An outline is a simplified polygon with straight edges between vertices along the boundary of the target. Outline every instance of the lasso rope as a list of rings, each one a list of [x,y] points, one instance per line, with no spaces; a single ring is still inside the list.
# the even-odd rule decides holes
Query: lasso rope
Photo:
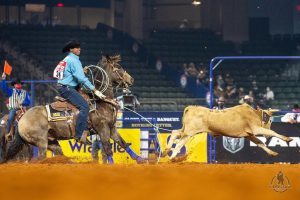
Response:
[[[95,84],[95,82],[101,83],[101,85],[97,88],[100,92],[104,93],[108,87],[109,83],[109,78],[107,74],[104,69],[96,65],[91,65],[87,66],[88,71],[89,69],[90,80],[93,84],[94,86]],[[98,77],[99,71],[101,74],[101,78],[99,81],[97,75]],[[94,76],[94,72],[93,69],[95,69],[97,70]]]

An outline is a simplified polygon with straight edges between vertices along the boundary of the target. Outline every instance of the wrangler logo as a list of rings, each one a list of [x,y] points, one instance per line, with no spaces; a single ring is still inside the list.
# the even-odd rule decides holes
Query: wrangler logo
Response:
[[[58,111],[57,113],[53,113],[53,117],[60,117],[61,115]]]

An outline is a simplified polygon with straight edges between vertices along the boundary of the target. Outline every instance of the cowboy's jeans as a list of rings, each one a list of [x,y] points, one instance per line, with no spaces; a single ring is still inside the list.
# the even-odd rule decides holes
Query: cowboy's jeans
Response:
[[[9,133],[12,125],[14,121],[16,115],[16,111],[17,113],[18,109],[10,109],[9,111],[7,123],[6,130],[7,133]]]
[[[76,122],[75,135],[76,138],[80,138],[82,135],[83,131],[87,129],[87,122],[89,111],[89,106],[85,99],[77,92],[74,88],[66,86],[61,86],[63,87],[58,87],[58,91],[61,96],[66,99],[79,109],[79,114],[78,114]]]

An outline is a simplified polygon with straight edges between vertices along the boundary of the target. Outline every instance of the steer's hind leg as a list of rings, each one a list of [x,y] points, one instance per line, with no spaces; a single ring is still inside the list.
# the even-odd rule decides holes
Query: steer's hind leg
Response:
[[[261,134],[265,136],[271,136],[276,137],[283,140],[287,142],[289,142],[293,140],[292,138],[284,136],[285,135],[281,135],[272,130],[260,127],[261,128],[255,129],[255,135],[257,134]]]
[[[185,135],[184,135],[176,145],[175,149],[173,151],[172,149],[172,154],[170,158],[171,160],[174,159],[179,152],[180,150],[183,146],[184,145],[185,145],[187,141],[191,138],[191,136]]]
[[[270,155],[273,156],[277,156],[278,154],[278,153],[271,150],[265,146],[265,144],[253,135],[248,136],[244,137],[246,138],[253,142],[259,147],[263,149],[265,151]]]
[[[171,150],[172,146],[177,138],[179,138],[181,134],[181,129],[177,130],[173,130],[171,134],[170,139],[167,144],[167,146],[163,152],[162,155],[163,157],[167,155]]]

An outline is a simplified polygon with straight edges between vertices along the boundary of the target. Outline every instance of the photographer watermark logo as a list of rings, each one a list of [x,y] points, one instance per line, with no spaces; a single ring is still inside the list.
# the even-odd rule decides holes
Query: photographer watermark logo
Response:
[[[281,171],[275,176],[274,176],[272,180],[270,185],[273,190],[277,192],[284,192],[291,187],[290,181],[289,180],[287,176],[285,176]]]

